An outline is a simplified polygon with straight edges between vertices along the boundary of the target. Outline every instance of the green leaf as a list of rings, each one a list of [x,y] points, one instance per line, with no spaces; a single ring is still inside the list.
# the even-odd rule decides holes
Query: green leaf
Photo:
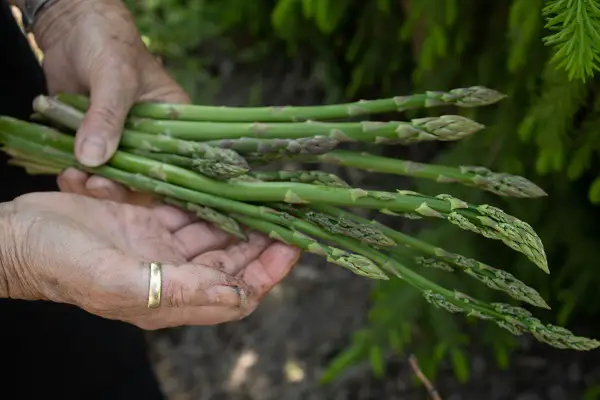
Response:
[[[600,70],[600,6],[596,0],[549,0],[543,10],[543,14],[547,20],[546,28],[555,33],[544,38],[545,44],[554,46],[555,53],[551,60],[559,67],[567,71],[570,79],[576,78],[584,81],[588,78],[593,76],[596,71]]]
[[[600,202],[600,177],[594,180],[589,189],[589,191],[588,195],[589,199],[592,204],[599,204]]]
[[[451,358],[454,372],[457,379],[460,383],[466,383],[468,380],[470,375],[469,364],[466,357],[464,352],[457,348],[452,348],[451,353]]]
[[[271,23],[276,32],[285,38],[289,31],[290,33],[290,25],[295,19],[295,14],[297,10],[298,2],[297,0],[279,0],[273,10],[271,14]]]
[[[375,377],[382,378],[385,374],[385,368],[382,348],[379,346],[372,346],[369,352],[369,358]]]
[[[526,64],[530,57],[530,51],[533,45],[538,42],[540,29],[542,25],[542,19],[539,10],[542,4],[542,0],[515,0],[512,4],[510,9],[508,30],[509,46],[509,53],[507,61],[509,71],[516,72]]]
[[[356,364],[364,359],[367,353],[366,341],[360,339],[365,339],[364,331],[359,331],[355,336],[352,345],[341,352],[331,361],[319,379],[320,384],[324,385],[333,381],[344,371],[351,366]]]

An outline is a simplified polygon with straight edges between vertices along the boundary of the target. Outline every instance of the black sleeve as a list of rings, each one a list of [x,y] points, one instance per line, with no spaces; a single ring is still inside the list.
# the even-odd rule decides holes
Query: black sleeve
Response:
[[[159,400],[164,399],[148,358],[144,333],[133,326],[117,321],[102,319],[75,307],[59,303],[23,301],[0,299],[0,341],[2,345],[2,360],[7,367],[3,371],[0,399],[30,399],[47,397],[48,393],[64,400],[128,400],[132,399]],[[32,101],[36,95],[47,93],[42,70],[13,17],[6,0],[0,0],[0,114],[27,120],[32,111]],[[23,193],[56,190],[55,177],[28,176],[21,168],[9,167],[5,154],[0,151],[0,201],[8,201]]]
[[[0,114],[22,119],[28,119],[32,111],[32,102],[36,95],[47,93],[43,71],[34,54],[12,15],[10,8],[6,0],[0,0]],[[0,202],[9,201],[22,194],[37,191],[57,190],[54,177],[48,176],[28,176],[22,168],[11,167],[7,163],[7,156],[0,151]]]

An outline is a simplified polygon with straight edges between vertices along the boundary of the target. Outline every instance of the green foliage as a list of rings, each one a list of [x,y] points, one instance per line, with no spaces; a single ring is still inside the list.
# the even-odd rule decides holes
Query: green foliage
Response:
[[[452,165],[478,165],[528,177],[550,193],[543,201],[502,199],[472,189],[417,181],[417,191],[448,193],[475,203],[489,203],[531,223],[545,243],[551,271],[549,276],[529,267],[526,259],[470,234],[456,236],[454,228],[427,224],[421,234],[427,241],[506,270],[525,281],[536,282],[535,287],[553,308],[542,318],[573,327],[579,319],[598,318],[600,303],[596,293],[600,280],[596,265],[600,226],[594,222],[600,217],[600,175],[598,169],[600,150],[600,99],[597,82],[592,76],[598,69],[600,10],[593,0],[512,0],[504,2],[473,0],[366,1],[334,0],[127,0],[152,51],[162,56],[166,64],[196,102],[226,102],[242,104],[272,104],[285,79],[276,77],[276,90],[270,89],[267,75],[299,70],[301,84],[292,94],[316,93],[322,103],[482,84],[510,95],[505,101],[483,110],[463,110],[459,112],[486,124],[488,128],[467,140],[444,147],[434,162]],[[326,384],[357,362],[369,362],[377,376],[383,376],[388,357],[415,353],[425,374],[434,379],[440,363],[451,365],[458,380],[470,379],[467,351],[474,345],[484,346],[502,367],[509,367],[516,339],[493,325],[458,318],[428,305],[417,292],[399,280],[381,282],[373,292],[367,326],[352,335],[351,344],[331,363],[321,379]],[[445,286],[452,286],[484,301],[494,301],[498,294],[454,274],[433,269],[426,274]],[[243,96],[223,95],[240,85],[248,88]],[[396,177],[389,177],[390,187],[398,186]],[[286,65],[284,72],[273,69],[272,65]],[[412,118],[412,112],[397,118]]]
[[[551,61],[557,62],[559,67],[564,69],[568,72],[569,78],[578,78],[584,80],[589,77],[593,76],[594,72],[599,70],[600,52],[600,4],[595,0],[551,0],[542,10],[547,19],[546,27],[555,33],[544,38],[547,45],[554,45],[557,49]]]

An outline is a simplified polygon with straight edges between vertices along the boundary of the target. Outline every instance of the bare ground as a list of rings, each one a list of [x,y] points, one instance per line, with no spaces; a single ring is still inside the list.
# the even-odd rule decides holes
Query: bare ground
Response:
[[[389,358],[387,376],[381,380],[373,379],[368,361],[353,368],[330,387],[320,387],[318,383],[319,374],[335,354],[347,343],[352,332],[364,322],[369,300],[370,281],[330,265],[326,266],[319,260],[307,255],[284,283],[266,298],[257,311],[245,320],[216,327],[185,328],[155,333],[151,337],[153,359],[164,390],[171,400],[330,400],[397,399],[428,400],[426,389],[413,385],[413,374],[406,358],[397,356]],[[488,399],[493,400],[566,400],[584,399],[582,392],[600,383],[600,358],[598,353],[579,353],[555,351],[524,340],[507,372],[498,370],[493,361],[479,354],[471,354],[472,380],[466,385],[459,384],[448,367],[434,384],[444,400]],[[584,397],[589,400],[600,396]]]

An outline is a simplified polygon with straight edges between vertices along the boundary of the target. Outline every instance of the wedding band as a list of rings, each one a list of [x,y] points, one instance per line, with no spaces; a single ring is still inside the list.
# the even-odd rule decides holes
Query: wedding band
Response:
[[[162,264],[159,262],[150,262],[149,267],[150,278],[149,283],[148,308],[156,309],[160,306],[161,302],[162,280]]]

